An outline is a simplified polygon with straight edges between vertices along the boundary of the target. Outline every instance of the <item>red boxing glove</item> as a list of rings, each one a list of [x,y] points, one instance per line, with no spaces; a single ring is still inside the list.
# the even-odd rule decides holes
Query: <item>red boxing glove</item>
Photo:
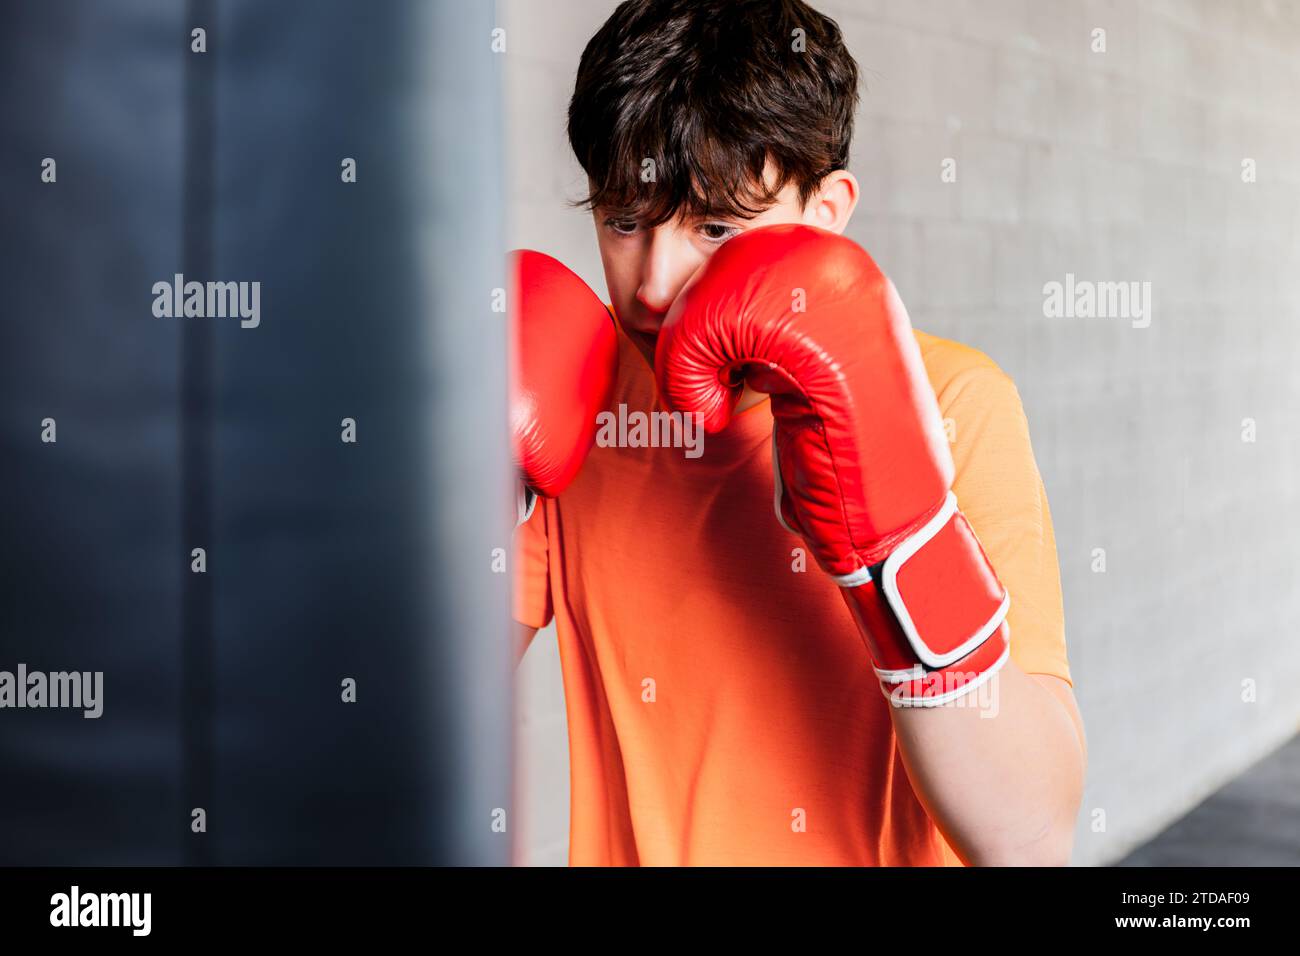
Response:
[[[660,330],[655,365],[663,401],[672,409],[700,414],[707,433],[725,428],[745,385],[772,395],[777,519],[807,542],[821,568],[836,580],[863,634],[884,691],[896,704],[928,706],[954,700],[990,678],[1008,657],[1008,596],[950,490],[954,470],[937,404],[905,310],[893,286],[862,248],[845,238],[812,227],[783,225],[750,230],[724,243],[680,294]]]
[[[583,280],[554,258],[529,249],[510,254],[510,418],[513,449],[521,480],[517,502],[517,527],[531,516],[537,496],[557,497],[575,476],[596,438],[596,415],[609,407],[617,373],[617,340],[612,314]]]

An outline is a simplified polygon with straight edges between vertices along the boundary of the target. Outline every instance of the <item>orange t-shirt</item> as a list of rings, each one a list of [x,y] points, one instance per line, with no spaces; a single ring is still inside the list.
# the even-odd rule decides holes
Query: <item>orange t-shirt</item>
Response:
[[[907,778],[885,700],[864,646],[837,588],[809,557],[801,571],[802,540],[783,529],[774,516],[770,403],[765,401],[739,415],[721,434],[705,436],[702,456],[689,458],[682,447],[595,447],[577,478],[558,500],[541,501],[531,520],[516,531],[515,619],[538,628],[556,618],[571,752],[570,865],[941,865],[959,863],[920,804]],[[1011,656],[1023,670],[1069,678],[1057,557],[1049,510],[1018,393],[1011,379],[988,357],[972,348],[917,331],[924,362],[949,430],[957,499],[1010,593]],[[621,333],[618,381],[611,410],[660,411],[651,369]]]

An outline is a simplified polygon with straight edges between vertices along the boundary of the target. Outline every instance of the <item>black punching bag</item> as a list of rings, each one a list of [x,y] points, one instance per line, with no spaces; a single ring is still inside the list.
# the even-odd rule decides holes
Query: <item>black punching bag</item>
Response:
[[[510,668],[507,575],[493,572],[492,551],[509,540],[503,317],[490,309],[501,257],[500,116],[492,5],[474,1],[82,2],[7,4],[0,11],[0,217],[3,318],[0,323],[0,865],[508,863],[509,855]]]

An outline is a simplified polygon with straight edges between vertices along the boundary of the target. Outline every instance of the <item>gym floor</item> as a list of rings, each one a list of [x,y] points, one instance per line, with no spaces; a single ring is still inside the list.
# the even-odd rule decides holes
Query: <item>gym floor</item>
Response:
[[[1300,735],[1217,791],[1154,838],[1115,864],[1122,866],[1300,866]]]

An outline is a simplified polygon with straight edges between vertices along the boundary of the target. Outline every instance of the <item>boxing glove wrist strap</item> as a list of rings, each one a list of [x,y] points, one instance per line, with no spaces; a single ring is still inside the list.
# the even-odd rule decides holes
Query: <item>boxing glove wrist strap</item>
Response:
[[[1009,652],[1009,633],[1005,622],[1010,601],[964,515],[957,510],[955,497],[950,491],[935,515],[880,562],[847,575],[833,576],[863,632],[884,691],[898,704],[932,706],[948,702],[980,685],[1005,663]]]

